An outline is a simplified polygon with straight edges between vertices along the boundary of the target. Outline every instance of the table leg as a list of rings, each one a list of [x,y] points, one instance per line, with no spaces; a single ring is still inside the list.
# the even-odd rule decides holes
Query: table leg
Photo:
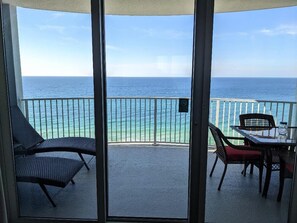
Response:
[[[271,175],[272,169],[272,154],[270,149],[267,149],[266,154],[266,176],[263,190],[262,197],[265,197],[266,199],[268,191],[270,182]]]

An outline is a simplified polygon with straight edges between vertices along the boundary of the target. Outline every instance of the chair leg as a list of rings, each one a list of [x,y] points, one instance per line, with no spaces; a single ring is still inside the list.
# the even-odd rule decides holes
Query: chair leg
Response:
[[[263,192],[262,191],[262,183],[263,169],[263,162],[261,162],[259,168],[259,193]]]
[[[86,162],[81,153],[78,153],[79,156],[84,163],[84,164],[88,171],[89,170],[90,170]]]
[[[246,171],[248,167],[249,163],[247,162],[244,163],[244,168],[242,172],[242,173],[245,178],[246,174]]]
[[[254,164],[251,164],[250,170],[250,174],[253,174]]]
[[[215,161],[210,174],[209,176],[212,177],[213,172],[215,168],[218,158],[217,154],[215,160]]]
[[[272,158],[271,151],[269,150],[265,153],[267,153],[266,164],[266,174],[264,186],[263,190],[262,197],[265,197],[266,199],[268,191],[270,182],[272,167]]]
[[[47,197],[49,201],[50,201],[54,208],[55,206],[56,208],[56,205],[50,196],[45,186],[44,185],[44,184],[39,183],[39,185]]]
[[[218,189],[220,192],[221,186],[222,185],[226,172],[227,168],[227,164],[225,164],[225,165],[222,177],[221,178],[221,179]]]
[[[279,190],[277,198],[277,201],[280,202],[282,198],[283,189],[284,185],[284,168],[281,163],[281,166],[279,176]]]
[[[71,182],[74,186],[75,182],[72,178]]]
[[[271,174],[271,168],[267,167],[266,170],[266,176],[265,180],[264,187],[262,195],[262,197],[265,197],[266,199],[268,191],[270,182]]]

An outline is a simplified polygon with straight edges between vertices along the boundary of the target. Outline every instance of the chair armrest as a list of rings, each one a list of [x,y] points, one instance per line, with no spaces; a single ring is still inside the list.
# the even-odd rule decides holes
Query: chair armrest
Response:
[[[27,151],[22,144],[15,143],[13,146],[15,156],[16,155],[26,155]]]
[[[238,137],[226,136],[227,139],[236,140],[245,140],[245,138],[243,137]]]
[[[14,149],[19,149],[17,148],[23,147],[22,144],[16,143],[14,143],[13,146]]]
[[[230,146],[235,149],[242,150],[250,150],[261,151],[263,154],[263,149],[261,148],[255,147],[253,146],[239,145],[232,144],[228,139],[239,139],[243,140],[246,138],[238,137],[223,137],[224,142],[229,146]]]

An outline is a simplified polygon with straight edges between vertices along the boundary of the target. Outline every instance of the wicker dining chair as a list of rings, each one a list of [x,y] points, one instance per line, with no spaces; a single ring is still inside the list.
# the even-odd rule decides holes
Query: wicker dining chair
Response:
[[[269,128],[276,127],[274,119],[272,115],[257,113],[249,113],[247,114],[242,114],[239,116],[240,124],[241,127],[254,127]]]
[[[224,169],[218,188],[220,191],[225,176],[228,164],[244,164],[247,162],[254,164],[256,164],[259,169],[259,192],[261,192],[262,188],[263,161],[263,154],[261,150],[257,150],[257,148],[249,146],[241,145],[235,145],[230,142],[229,139],[234,140],[245,140],[241,137],[227,137],[222,133],[220,129],[219,129],[211,123],[209,123],[209,128],[214,139],[216,146],[216,152],[215,150],[216,156],[215,161],[210,174],[210,177],[212,177],[218,158],[225,164]]]
[[[276,127],[274,119],[272,115],[259,113],[249,113],[247,114],[243,114],[239,115],[240,125],[242,127],[254,128],[258,128],[260,127],[261,129],[270,128]],[[276,171],[279,170],[279,159],[277,154],[272,157],[272,171]],[[246,163],[243,172],[242,172],[245,177],[246,174],[246,170],[249,164],[250,163]],[[253,146],[251,142],[247,140],[245,140],[245,145],[249,145]],[[253,165],[251,165],[250,170],[250,174],[254,173],[253,172]]]

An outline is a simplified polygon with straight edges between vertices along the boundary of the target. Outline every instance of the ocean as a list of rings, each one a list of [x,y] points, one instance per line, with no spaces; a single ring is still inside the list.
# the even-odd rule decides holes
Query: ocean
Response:
[[[296,101],[297,89],[297,78],[212,78],[211,83],[211,98],[235,98],[244,99],[267,100]],[[191,93],[191,78],[149,78],[111,77],[107,79],[107,96],[110,97],[118,96],[133,97],[141,96],[146,97],[189,97]],[[24,98],[51,98],[74,97],[93,97],[93,81],[92,77],[23,77],[23,86]]]
[[[107,78],[107,114],[108,138],[109,142],[139,142],[162,143],[178,143],[185,144],[189,143],[190,112],[179,112],[178,98],[191,97],[191,78],[117,78]],[[94,120],[93,79],[89,77],[23,77],[23,90],[26,101],[25,105],[28,119],[35,129],[45,138],[51,138],[73,136],[79,136],[94,137]],[[238,118],[240,113],[257,112],[273,114],[276,122],[284,121],[296,121],[291,116],[297,112],[297,105],[289,102],[296,102],[297,79],[281,78],[212,78],[211,85],[211,97],[209,121],[215,124],[226,134],[234,134],[229,126],[238,124]],[[286,103],[274,102],[270,101],[286,101]],[[227,100],[218,100],[214,98],[224,98]],[[211,136],[208,143],[213,143]],[[77,98],[67,100],[62,98]],[[243,99],[249,99],[248,103]],[[256,100],[266,100],[261,102]],[[235,98],[239,100],[231,100]]]

